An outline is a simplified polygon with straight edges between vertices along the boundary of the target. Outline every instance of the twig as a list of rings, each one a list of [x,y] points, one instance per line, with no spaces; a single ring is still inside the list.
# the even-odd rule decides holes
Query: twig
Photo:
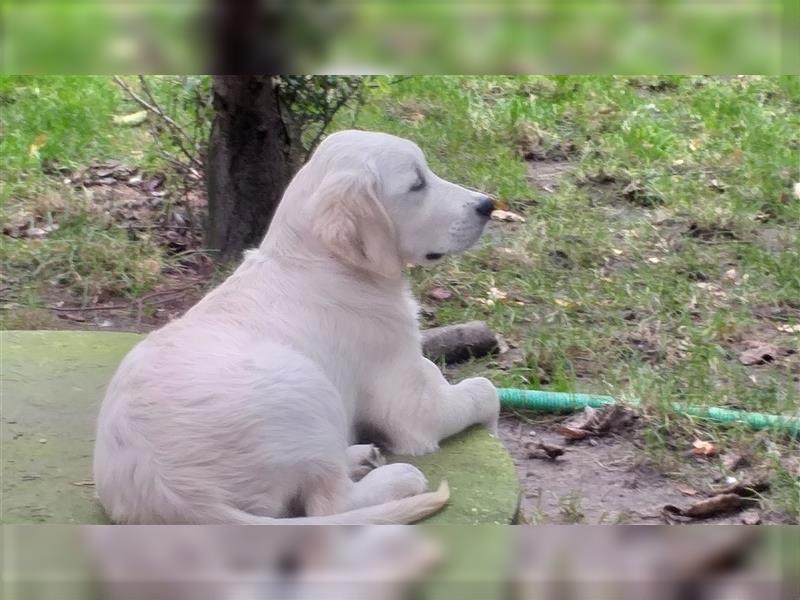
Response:
[[[130,308],[130,304],[125,305],[110,305],[87,307],[64,307],[48,306],[49,309],[60,312],[70,312],[93,311],[114,310],[118,310]]]
[[[196,286],[193,284],[183,286],[176,288],[156,291],[143,295],[135,301],[139,302],[147,301],[154,297],[176,293],[183,293]]]
[[[202,170],[203,166],[193,153],[188,150],[183,142],[184,140],[192,146],[191,139],[176,122],[163,111],[152,94],[144,77],[140,75],[139,79],[143,89],[149,100],[149,102],[140,96],[126,83],[119,76],[114,75],[113,80],[119,86],[136,102],[146,110],[158,116],[173,131],[173,138],[179,149],[189,160],[195,167]]]
[[[334,107],[333,109],[326,114],[320,127],[317,133],[308,146],[306,153],[305,160],[308,160],[333,119],[341,108],[360,92],[360,86],[351,90],[349,94],[344,95]]]
[[[156,229],[179,230],[183,230],[202,231],[202,228],[197,226],[183,226],[163,224],[149,225],[139,225],[130,224],[126,225],[116,225],[115,227],[119,229],[134,229],[141,230]]]
[[[412,75],[408,75],[404,76],[396,76],[388,82],[388,85],[396,85],[402,82],[415,77]],[[380,86],[376,83],[366,83],[365,86],[374,89]]]
[[[161,290],[149,293],[126,304],[109,305],[85,307],[64,307],[48,306],[49,309],[59,312],[76,312],[89,311],[120,310],[129,309],[136,305],[140,307],[146,302],[153,304],[161,304],[175,299],[196,285],[194,284],[166,290]],[[164,298],[154,299],[160,296],[164,296],[168,296]]]

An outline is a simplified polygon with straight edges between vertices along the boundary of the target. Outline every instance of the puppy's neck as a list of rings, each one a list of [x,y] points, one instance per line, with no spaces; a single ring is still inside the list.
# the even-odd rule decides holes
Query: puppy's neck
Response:
[[[280,231],[270,231],[258,249],[250,250],[247,257],[262,262],[273,261],[277,265],[290,269],[300,269],[327,273],[340,276],[344,280],[354,280],[374,286],[395,288],[404,285],[405,278],[401,271],[395,276],[389,277],[349,264],[334,255],[317,239],[309,232],[300,232],[292,228],[287,227]]]

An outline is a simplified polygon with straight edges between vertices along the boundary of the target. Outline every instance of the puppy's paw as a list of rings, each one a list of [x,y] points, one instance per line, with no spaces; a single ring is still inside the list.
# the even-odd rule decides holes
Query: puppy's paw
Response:
[[[426,476],[416,467],[407,463],[393,463],[382,468],[384,474],[391,478],[391,485],[394,491],[393,496],[397,498],[409,497],[423,493],[428,490],[428,482]]]
[[[469,385],[470,395],[475,403],[478,416],[477,422],[486,427],[491,435],[496,436],[497,434],[500,406],[497,390],[493,384],[487,379],[483,377],[474,377],[463,381],[462,384]]]
[[[377,446],[373,444],[359,444],[348,447],[347,451],[348,465],[350,478],[354,481],[359,481],[371,471],[385,464],[386,462],[385,458]]]

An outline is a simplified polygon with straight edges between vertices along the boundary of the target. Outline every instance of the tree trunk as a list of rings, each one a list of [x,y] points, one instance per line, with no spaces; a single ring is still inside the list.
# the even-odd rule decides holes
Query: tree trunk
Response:
[[[292,175],[289,136],[279,112],[276,93],[270,76],[214,76],[213,93],[215,110],[206,165],[206,177],[209,211],[207,242],[208,248],[217,249],[222,260],[238,260],[243,250],[258,245],[264,237],[274,212]]]

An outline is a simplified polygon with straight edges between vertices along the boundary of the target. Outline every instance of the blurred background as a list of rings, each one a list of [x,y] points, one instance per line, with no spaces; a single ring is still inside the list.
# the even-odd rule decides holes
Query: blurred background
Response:
[[[799,73],[798,4],[790,0],[577,0],[426,1],[378,0],[351,3],[338,0],[205,0],[144,1],[8,0],[4,5],[3,70],[10,73],[278,73],[653,73]]]
[[[389,526],[354,528],[316,527],[59,527],[37,528],[18,526],[5,530],[4,590],[7,598],[47,600],[97,599],[102,600],[248,600],[252,599],[307,600],[507,600],[600,600],[604,599],[713,600],[735,599],[790,600],[798,596],[797,532],[778,528],[752,529],[729,527],[674,528],[596,527],[559,528],[467,527],[416,528]]]

